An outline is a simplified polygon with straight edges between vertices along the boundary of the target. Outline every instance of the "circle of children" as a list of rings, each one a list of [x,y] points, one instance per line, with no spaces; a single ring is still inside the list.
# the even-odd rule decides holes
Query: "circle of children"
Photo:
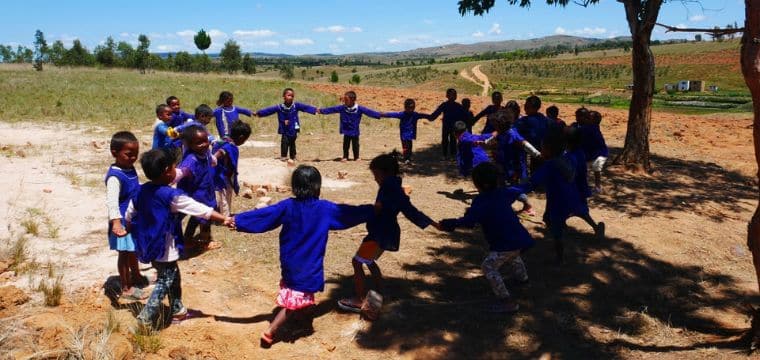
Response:
[[[604,223],[592,220],[586,200],[593,193],[587,182],[587,160],[593,171],[596,191],[600,191],[600,174],[608,152],[599,127],[601,114],[581,108],[576,111],[576,123],[566,126],[554,106],[547,109],[548,117],[540,113],[541,100],[533,95],[524,100],[524,116],[516,100],[502,106],[502,94],[493,92],[492,104],[476,115],[469,111],[469,99],[458,103],[456,90],[448,89],[445,101],[431,114],[415,113],[415,100],[407,99],[401,112],[382,113],[356,104],[356,93],[350,90],[342,98],[343,104],[321,109],[294,101],[294,90],[283,90],[283,103],[253,111],[233,105],[233,93],[221,92],[215,109],[200,104],[193,116],[180,110],[180,100],[173,96],[157,107],[152,149],[139,157],[147,181],[140,185],[134,164],[138,159],[139,142],[133,134],[124,130],[113,135],[109,148],[115,160],[105,177],[109,218],[109,246],[117,251],[122,300],[148,300],[137,317],[139,329],[153,329],[162,299],[168,295],[173,321],[179,322],[193,315],[182,303],[181,275],[177,263],[184,251],[213,249],[220,246],[210,238],[210,223],[220,223],[239,232],[262,233],[280,227],[281,278],[276,303],[279,308],[268,329],[260,337],[261,346],[268,347],[277,339],[279,327],[294,315],[305,314],[316,304],[314,294],[324,290],[323,262],[329,230],[346,229],[365,222],[368,232],[353,258],[355,297],[339,300],[338,308],[359,313],[370,319],[377,319],[382,301],[380,289],[381,275],[377,262],[383,251],[398,251],[401,231],[396,217],[400,212],[421,229],[430,225],[443,232],[480,225],[490,250],[481,267],[497,299],[487,309],[498,312],[515,312],[519,307],[511,297],[498,269],[507,264],[518,284],[529,280],[520,253],[535,243],[516,215],[536,216],[526,195],[538,188],[546,192],[546,209],[543,217],[556,248],[557,262],[562,261],[562,239],[568,217],[577,216],[589,223],[598,237],[604,237]],[[441,140],[443,160],[455,158],[462,175],[471,177],[479,193],[462,217],[436,222],[414,207],[402,187],[398,158],[390,154],[378,155],[368,165],[379,187],[375,204],[358,206],[342,205],[320,199],[321,175],[314,166],[300,165],[293,171],[291,181],[292,197],[270,206],[233,215],[230,211],[231,195],[239,190],[237,175],[239,148],[251,134],[250,126],[238,118],[242,115],[262,117],[278,114],[282,159],[296,159],[296,140],[300,129],[299,112],[314,114],[339,114],[339,129],[344,138],[342,161],[347,161],[350,146],[355,160],[359,159],[359,126],[362,116],[398,118],[404,163],[410,164],[418,119],[434,120],[442,114]],[[158,274],[150,298],[144,290],[149,281],[139,273],[138,262],[152,264]],[[472,134],[472,125],[485,116],[487,120],[480,135]],[[214,119],[219,137],[212,136],[206,127]],[[374,288],[369,288],[363,266],[368,267]],[[516,214],[510,205],[517,200],[524,205]],[[188,217],[184,233],[181,229],[183,217]]]

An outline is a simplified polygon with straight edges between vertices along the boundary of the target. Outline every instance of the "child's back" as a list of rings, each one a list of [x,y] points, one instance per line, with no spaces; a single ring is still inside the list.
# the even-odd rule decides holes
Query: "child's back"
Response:
[[[399,250],[400,236],[401,233],[397,218],[399,213],[403,213],[406,217],[416,225],[422,228],[426,227],[432,223],[431,219],[412,205],[409,198],[404,192],[402,186],[402,179],[397,176],[388,176],[383,181],[378,191],[376,202],[382,204],[379,212],[367,222],[368,238],[378,242],[382,250],[395,251]]]
[[[505,132],[497,134],[497,142],[496,159],[503,168],[507,179],[511,181],[515,180],[526,179],[528,175],[527,172],[527,156],[522,144],[525,140],[514,128],[510,128]]]
[[[183,159],[179,167],[185,172],[189,172],[191,175],[183,177],[177,184],[177,188],[182,190],[195,200],[212,207],[216,207],[216,202],[214,190],[214,168],[212,162],[212,156],[209,152],[205,156],[201,156],[191,151],[186,151]]]
[[[581,133],[581,140],[582,138],[581,146],[586,159],[592,161],[600,156],[607,157],[609,154],[607,146],[599,125],[591,123],[592,124],[583,124],[577,127]]]
[[[481,163],[490,161],[486,152],[483,148],[476,144],[476,142],[484,141],[492,136],[491,134],[483,135],[475,135],[465,131],[459,136],[458,143],[457,161],[460,174],[463,176],[468,176],[473,168]]]
[[[546,192],[546,206],[544,216],[544,221],[551,223],[564,223],[565,220],[574,215],[578,216],[582,214],[587,214],[589,210],[584,200],[583,201],[575,181],[576,177],[574,165],[566,158],[560,156],[546,161],[542,166],[537,169],[531,177],[530,184],[533,187],[545,186]]]
[[[174,198],[184,193],[180,190],[175,189],[167,185],[161,185],[152,182],[148,182],[140,186],[138,193],[133,200],[134,214],[131,220],[132,226],[132,234],[135,241],[137,255],[140,262],[147,263],[158,260],[167,261],[172,261],[177,259],[182,248],[182,242],[180,220],[179,213],[171,213],[171,205]],[[170,235],[173,241],[167,241]]]

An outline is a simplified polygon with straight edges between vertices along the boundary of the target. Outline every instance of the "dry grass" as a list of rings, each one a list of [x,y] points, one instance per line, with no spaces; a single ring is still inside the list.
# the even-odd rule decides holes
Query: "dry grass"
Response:
[[[145,327],[137,326],[132,335],[132,341],[138,351],[151,354],[155,354],[163,347],[159,331],[151,327]]]
[[[57,275],[54,266],[50,263],[47,264],[48,270],[47,278],[41,280],[36,290],[43,293],[45,306],[54,307],[60,305],[63,294],[63,288],[62,281],[63,275]]]

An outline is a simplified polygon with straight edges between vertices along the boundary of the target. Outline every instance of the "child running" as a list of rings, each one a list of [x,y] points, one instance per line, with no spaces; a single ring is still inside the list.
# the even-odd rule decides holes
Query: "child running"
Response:
[[[214,111],[214,115],[216,119],[215,123],[221,140],[229,141],[230,128],[231,124],[238,120],[241,113],[242,114],[250,117],[254,114],[251,110],[233,105],[234,101],[234,97],[232,93],[228,91],[222,91],[219,95],[216,105],[218,106]]]
[[[534,242],[529,233],[522,225],[510,206],[516,199],[520,192],[498,186],[498,170],[493,163],[483,163],[474,168],[472,176],[473,181],[479,193],[473,200],[471,207],[467,209],[463,217],[456,219],[445,219],[440,222],[440,228],[445,231],[453,231],[459,227],[471,228],[480,223],[485,238],[489,245],[489,253],[481,264],[481,268],[492,289],[498,300],[487,309],[491,312],[515,312],[520,308],[512,298],[505,284],[499,269],[504,263],[509,265],[513,277],[520,283],[526,283],[528,279],[527,269],[520,256],[522,251],[533,246]]]
[[[154,124],[153,138],[152,145],[152,149],[164,148],[168,149],[172,148],[172,138],[177,136],[175,131],[169,124],[171,120],[171,108],[165,104],[161,104],[157,106],[155,111],[157,118]]]
[[[360,125],[363,114],[373,118],[378,119],[381,117],[381,113],[375,110],[356,104],[357,94],[353,91],[347,91],[343,97],[343,105],[319,109],[317,113],[326,114],[340,113],[340,125],[339,130],[343,137],[343,156],[341,161],[347,161],[349,146],[351,146],[355,162],[359,160],[359,154],[360,146],[359,142],[360,130]]]
[[[175,321],[180,321],[188,317],[188,311],[182,302],[181,277],[177,262],[183,251],[183,245],[178,212],[221,222],[231,227],[232,219],[221,215],[208,206],[198,203],[181,191],[170,187],[169,183],[176,177],[174,155],[167,149],[154,149],[142,155],[140,162],[146,176],[150,181],[140,186],[135,196],[131,201],[124,215],[136,246],[136,253],[140,262],[151,263],[157,272],[156,285],[148,301],[138,316],[138,330],[143,333],[148,332],[160,308],[164,297],[168,295],[172,318]]]
[[[481,163],[491,161],[486,152],[481,146],[487,140],[492,137],[492,134],[474,135],[466,131],[466,124],[459,120],[455,125],[454,133],[456,137],[458,146],[458,150],[456,155],[458,167],[460,175],[465,177],[469,176],[472,169]]]
[[[297,150],[296,149],[296,141],[300,128],[300,122],[298,114],[299,111],[308,113],[313,115],[317,113],[317,108],[311,105],[295,102],[294,101],[295,94],[293,88],[287,88],[283,90],[283,103],[255,111],[253,116],[264,117],[277,113],[279,123],[277,132],[281,135],[281,160],[285,160],[289,158],[296,161]]]
[[[109,168],[105,177],[105,182],[107,191],[106,200],[109,221],[108,230],[109,249],[118,251],[117,266],[121,288],[120,298],[126,300],[139,300],[148,297],[135,285],[142,280],[135,252],[135,245],[131,235],[126,231],[124,219],[126,210],[130,201],[138,191],[140,186],[137,173],[134,167],[139,151],[139,142],[132,132],[122,131],[114,134],[110,142],[110,150],[115,162]]]
[[[413,142],[416,138],[417,132],[417,123],[419,119],[426,119],[431,120],[430,115],[416,112],[415,110],[416,106],[415,100],[409,98],[404,101],[404,112],[393,112],[381,114],[383,117],[400,119],[399,126],[402,149],[402,159],[405,164],[411,164],[413,148]]]
[[[240,189],[238,181],[238,167],[239,151],[238,147],[244,144],[251,134],[251,127],[245,122],[238,120],[232,124],[230,135],[232,142],[218,142],[213,145],[212,150],[214,156],[218,159],[218,163],[214,171],[214,184],[217,196],[218,211],[224,215],[229,216],[231,212],[231,203],[233,191],[237,195]]]
[[[180,99],[173,95],[166,98],[166,104],[172,109],[171,118],[169,125],[176,128],[177,126],[195,119],[193,115],[185,112],[181,110]]]
[[[217,207],[214,183],[214,168],[217,163],[217,158],[210,153],[207,130],[199,126],[190,126],[184,130],[182,134],[185,150],[182,161],[179,166],[180,171],[176,180],[178,189],[183,191],[196,201],[212,208]],[[210,225],[206,220],[195,217],[189,217],[184,234],[184,239],[189,249],[201,244],[202,250],[212,250],[221,247],[220,243],[211,240],[211,234]],[[199,243],[192,241],[196,229],[200,225]]]
[[[395,157],[389,154],[385,154],[375,157],[370,164],[370,169],[379,188],[374,206],[375,215],[367,223],[367,234],[352,260],[354,271],[355,297],[339,300],[338,305],[341,309],[359,313],[364,309],[364,315],[369,319],[373,320],[377,318],[379,309],[369,305],[370,302],[365,303],[365,297],[373,296],[382,299],[382,275],[379,267],[376,262],[385,251],[398,251],[400,242],[401,231],[397,219],[398,214],[402,213],[413,223],[422,229],[431,224],[438,229],[438,224],[434,222],[427,216],[412,205],[409,198],[403,191],[399,165]],[[365,264],[369,270],[374,284],[374,289],[368,291],[365,285],[366,277],[363,267]],[[376,294],[368,295],[372,291]]]
[[[319,199],[321,186],[321,176],[318,170],[311,166],[300,165],[292,174],[291,184],[294,197],[264,208],[240,213],[234,219],[238,232],[260,233],[269,231],[281,226],[280,243],[281,281],[276,303],[280,308],[267,330],[261,336],[260,345],[266,349],[276,341],[279,329],[287,320],[297,314],[308,314],[307,309],[315,305],[314,293],[324,291],[324,258],[329,231],[346,229],[367,221],[373,215],[373,207],[369,205],[358,206],[340,205],[324,200]]]
[[[539,112],[541,105],[541,101],[539,97],[535,96],[530,96],[525,101],[524,110],[526,115],[518,119],[514,125],[517,130],[523,138],[529,142],[535,149],[542,149],[542,144],[549,131],[552,126],[552,121]],[[530,170],[533,171],[540,165],[540,159],[534,158],[530,163]]]
[[[603,135],[600,129],[600,124],[602,120],[602,114],[596,111],[590,111],[588,118],[580,127],[582,144],[581,145],[587,161],[591,162],[591,166],[594,176],[594,192],[599,193],[603,193],[601,185],[601,174],[609,154],[607,146]]]
[[[447,100],[439,105],[437,109],[430,115],[430,120],[436,120],[439,115],[443,114],[441,133],[442,160],[446,161],[450,157],[456,156],[456,136],[454,133],[454,126],[457,121],[464,121],[466,118],[466,114],[462,105],[456,102],[457,96],[457,91],[450,87],[446,92],[446,96]]]

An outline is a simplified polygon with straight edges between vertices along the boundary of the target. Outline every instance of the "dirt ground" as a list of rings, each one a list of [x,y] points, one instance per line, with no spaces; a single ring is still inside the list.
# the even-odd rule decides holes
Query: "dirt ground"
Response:
[[[751,121],[746,115],[678,115],[655,112],[650,141],[656,171],[650,175],[634,175],[611,166],[604,174],[604,193],[591,199],[591,216],[607,224],[607,239],[597,241],[583,221],[571,219],[564,266],[550,265],[554,255],[539,216],[523,221],[538,244],[524,255],[531,280],[525,287],[507,283],[522,308],[516,315],[496,315],[483,312],[483,304],[490,299],[490,289],[478,268],[487,250],[478,230],[445,235],[430,228],[422,231],[403,218],[401,251],[384,254],[379,262],[385,277],[385,304],[379,321],[369,322],[336,309],[335,301],[352,293],[350,258],[366,232],[363,226],[331,234],[325,261],[326,289],[321,294],[313,323],[288,325],[288,335],[268,350],[258,349],[258,338],[271,319],[279,275],[277,233],[242,235],[216,227],[213,234],[225,247],[181,262],[184,303],[201,316],[162,329],[156,354],[136,349],[131,329],[141,305],[110,301],[107,290],[116,275],[116,253],[107,250],[103,175],[110,161],[107,142],[112,130],[44,125],[34,132],[0,122],[0,146],[5,157],[2,167],[0,207],[9,223],[0,227],[0,238],[9,244],[22,236],[28,239],[30,257],[42,264],[52,263],[66,283],[62,306],[45,308],[35,285],[46,272],[0,273],[0,358],[51,357],[78,351],[90,357],[109,352],[115,358],[175,359],[342,358],[388,357],[393,358],[693,358],[726,359],[746,357],[740,337],[748,325],[744,302],[757,302],[757,283],[745,244],[746,226],[757,200]],[[456,175],[454,164],[440,161],[440,123],[420,122],[414,166],[404,167],[404,183],[412,186],[412,203],[435,219],[461,216],[476,192],[471,182]],[[373,203],[377,188],[365,161],[341,163],[337,120],[333,127],[299,136],[299,163],[316,165],[325,179],[322,198],[353,204]],[[280,142],[273,129],[255,134],[241,152],[241,180],[251,184],[285,185],[292,167],[276,159]],[[417,99],[418,111],[432,112],[445,94],[421,89],[401,90],[358,86],[358,103],[385,111],[399,111],[406,96]],[[400,148],[395,120],[364,120],[361,141],[363,159]],[[599,109],[604,117],[602,127],[613,156],[623,145],[627,111]],[[349,88],[341,85],[313,84],[312,88],[338,96]],[[235,212],[255,207],[258,199],[234,198]],[[38,220],[39,232],[33,236],[23,224],[31,218]],[[575,107],[559,103],[560,115],[570,120]],[[542,195],[530,195],[540,215],[545,203]],[[473,97],[473,111],[479,111],[490,99]],[[136,131],[147,150],[151,129]],[[268,194],[277,202],[289,194],[274,192]],[[103,327],[113,328],[106,337]]]

